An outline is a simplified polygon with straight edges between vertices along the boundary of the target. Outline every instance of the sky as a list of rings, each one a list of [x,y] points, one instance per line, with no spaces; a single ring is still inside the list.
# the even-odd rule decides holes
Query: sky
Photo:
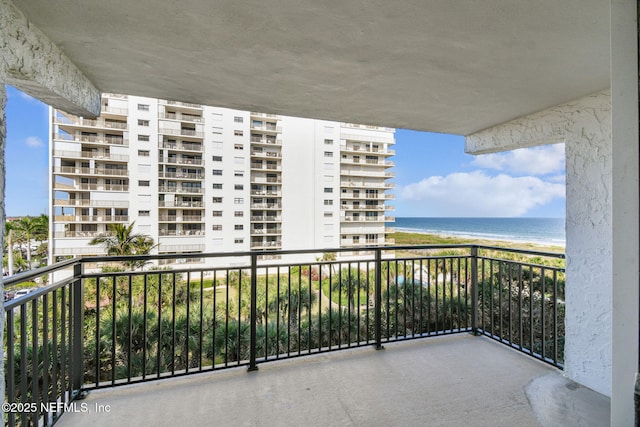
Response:
[[[565,180],[564,145],[560,144],[475,156],[464,154],[464,137],[399,129],[396,132],[395,156],[390,159],[395,163],[393,181],[396,185],[393,216],[400,217],[549,217],[563,218],[565,214]],[[48,212],[48,107],[41,102],[7,85],[6,199],[7,216],[37,215]]]

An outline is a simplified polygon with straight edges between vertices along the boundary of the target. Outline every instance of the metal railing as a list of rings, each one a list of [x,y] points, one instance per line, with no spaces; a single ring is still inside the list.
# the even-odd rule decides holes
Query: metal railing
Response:
[[[466,332],[485,335],[555,366],[562,367],[564,348],[564,255],[472,245],[371,247],[292,251],[261,251],[209,254],[200,253],[125,257],[90,257],[74,259],[5,279],[6,290],[39,282],[41,287],[22,297],[5,302],[6,401],[28,409],[20,413],[6,413],[5,420],[8,425],[52,425],[68,403],[83,396],[83,391],[244,365],[253,370],[267,361],[369,345],[381,348],[387,342]]]

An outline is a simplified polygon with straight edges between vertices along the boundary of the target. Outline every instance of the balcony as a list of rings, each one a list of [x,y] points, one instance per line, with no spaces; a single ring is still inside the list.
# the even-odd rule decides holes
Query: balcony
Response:
[[[106,105],[102,105],[101,109],[101,113],[103,114],[114,115],[127,116],[128,114],[128,109],[126,108],[111,107]]]
[[[282,209],[282,204],[280,203],[251,203],[251,209],[278,209],[278,210]]]
[[[83,199],[54,199],[54,206],[83,206],[106,207],[118,207],[127,208],[129,204],[128,200],[124,200],[120,201],[116,200],[105,200]],[[57,190],[60,186],[55,186]]]
[[[84,135],[76,135],[63,133],[59,133],[54,135],[54,139],[64,141],[70,141],[87,143],[98,144],[126,145],[128,145],[128,139],[121,136],[112,136]]]
[[[161,193],[168,193],[191,194],[201,194],[205,191],[200,187],[188,187],[166,186],[160,186],[158,191]]]
[[[202,201],[181,201],[177,200],[179,201],[159,201],[158,203],[159,207],[200,207],[204,206]]]
[[[176,120],[180,121],[198,123],[202,123],[204,119],[200,116],[197,116],[188,114],[178,113],[159,113],[158,115],[160,119]]]
[[[157,175],[161,178],[173,178],[177,179],[196,180],[200,180],[204,179],[204,173],[195,173],[175,172],[159,171]]]
[[[162,229],[162,227],[159,231],[159,236],[197,236],[204,237],[206,231],[202,230],[180,230]]]
[[[541,390],[526,384],[548,376],[561,380],[559,369],[564,363],[564,255],[478,246],[448,245],[393,248],[404,251],[401,259],[389,259],[389,248],[326,249],[337,254],[362,251],[363,260],[296,262],[259,261],[265,255],[305,256],[319,259],[317,250],[282,253],[275,251],[210,254],[185,254],[136,257],[92,257],[76,259],[5,279],[6,288],[47,276],[50,284],[6,304],[7,403],[37,404],[36,411],[8,414],[8,425],[49,424],[62,415],[61,425],[88,425],[93,419],[108,424],[119,418],[122,423],[148,425],[153,419],[164,425],[170,417],[197,424],[211,416],[247,418],[246,410],[273,414],[275,422],[283,421],[282,407],[254,399],[255,404],[234,412],[228,409],[261,390],[268,390],[270,402],[279,393],[287,402],[287,422],[308,421],[310,411],[321,411],[325,422],[366,420],[394,424],[406,419],[408,424],[441,424],[446,420],[455,425],[536,425],[536,417],[530,404]],[[74,401],[82,390],[94,390],[85,403],[113,406],[113,413],[63,413],[65,405],[40,406],[38,402]],[[128,270],[126,264],[182,262],[178,274],[171,270]],[[591,403],[597,417],[607,417],[607,400],[593,392]],[[200,376],[152,385],[141,383],[203,372]],[[86,265],[125,265],[125,270],[87,270]],[[216,371],[243,366],[254,371],[259,364],[265,368],[250,376],[236,368],[224,374]],[[564,381],[557,389],[569,393],[576,389]],[[294,310],[289,308],[294,297],[306,302]],[[187,267],[192,260],[199,260],[207,267]],[[270,362],[305,355],[307,360]],[[119,386],[136,383],[138,387],[116,390]],[[112,388],[107,394],[98,388]]]
[[[180,142],[181,143],[162,142],[162,148],[177,151],[184,151],[203,152],[203,145],[199,144]]]
[[[280,164],[270,164],[266,163],[252,162],[251,165],[251,169],[258,170],[282,171],[282,168]]]
[[[280,139],[263,138],[251,137],[251,139],[250,140],[252,144],[261,144],[269,146],[278,145],[282,145],[282,140]]]
[[[279,227],[271,228],[258,228],[252,227],[251,230],[251,235],[281,235],[283,230]]]
[[[187,137],[204,138],[204,132],[191,129],[178,129],[160,128],[158,131],[159,134],[169,135],[173,135]]]
[[[341,168],[340,174],[344,176],[360,176],[365,177],[388,178],[392,178],[395,174],[392,172],[385,172],[382,170],[372,170],[364,168],[353,168],[349,169],[345,168]]]
[[[127,130],[128,126],[126,122],[114,121],[102,119],[85,119],[80,117],[70,116],[65,116],[57,115],[54,119],[54,123],[64,126],[73,126],[84,127],[99,128],[123,130]]]
[[[115,154],[107,152],[101,151],[77,151],[55,150],[53,154],[54,157],[87,159],[86,158],[92,159],[109,160],[127,162],[130,156],[126,155],[120,154]]]
[[[158,162],[171,164],[190,165],[203,165],[203,160],[199,158],[179,158],[175,156],[160,158]]]
[[[57,174],[74,175],[83,175],[106,176],[128,176],[128,169],[124,168],[119,169],[113,168],[85,168],[69,166],[64,166],[60,167],[54,167],[53,172]]]

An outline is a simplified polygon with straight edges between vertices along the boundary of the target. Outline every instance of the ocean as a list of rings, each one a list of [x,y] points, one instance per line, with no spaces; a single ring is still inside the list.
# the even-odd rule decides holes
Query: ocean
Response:
[[[565,246],[566,239],[565,234],[565,218],[444,218],[422,217],[396,217],[395,223],[387,223],[387,227],[393,228],[397,231],[413,232],[479,239],[498,240],[533,243],[549,245]]]

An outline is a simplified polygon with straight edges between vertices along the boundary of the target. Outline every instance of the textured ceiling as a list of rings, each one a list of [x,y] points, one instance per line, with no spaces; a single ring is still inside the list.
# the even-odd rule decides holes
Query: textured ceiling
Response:
[[[76,63],[100,90],[292,115],[459,134],[465,135],[609,87],[609,2],[600,0],[415,0],[411,1],[359,0],[341,1],[317,0],[183,1],[125,0],[21,0],[15,4]]]

